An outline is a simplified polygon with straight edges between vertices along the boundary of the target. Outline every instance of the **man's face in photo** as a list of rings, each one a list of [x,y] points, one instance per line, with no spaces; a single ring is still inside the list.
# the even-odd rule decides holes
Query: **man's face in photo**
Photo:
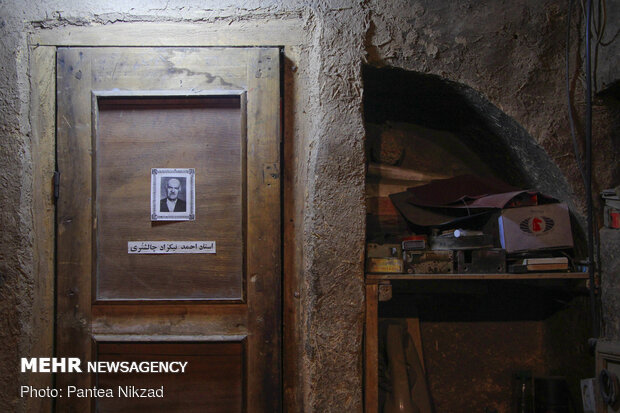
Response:
[[[174,201],[177,200],[178,194],[181,188],[180,180],[173,178],[168,181],[167,186],[167,197],[170,201]]]

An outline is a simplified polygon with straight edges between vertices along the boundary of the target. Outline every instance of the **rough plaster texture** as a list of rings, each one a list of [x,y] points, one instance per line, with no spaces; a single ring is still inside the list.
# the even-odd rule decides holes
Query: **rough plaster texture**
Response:
[[[564,174],[576,196],[575,204],[583,206],[583,185],[572,154],[564,90],[566,18],[566,3],[556,1],[446,2],[425,0],[414,2],[405,8],[401,2],[372,2],[371,29],[367,38],[370,62],[379,65],[390,65],[418,72],[432,74],[470,87],[522,126],[538,145],[546,151]],[[613,119],[617,119],[618,107],[616,102],[597,101],[594,110],[595,123],[594,142],[596,150],[594,184],[594,193],[620,180],[620,170],[614,160],[620,155],[616,147],[609,143],[619,141],[617,128],[613,128]],[[571,88],[579,130],[584,111],[582,86],[578,71],[582,63],[573,49],[571,56]],[[572,41],[574,45],[582,40],[577,27],[580,22],[576,15],[573,19]],[[614,33],[617,27],[608,27],[608,33]],[[601,63],[600,70],[610,71]]]
[[[33,258],[32,241],[32,186],[30,178],[32,169],[31,154],[29,143],[29,128],[27,114],[28,100],[27,53],[23,34],[12,32],[11,28],[20,23],[17,18],[8,19],[4,17],[0,21],[0,59],[3,63],[0,73],[0,119],[0,130],[2,141],[0,148],[0,189],[2,196],[0,219],[0,312],[0,338],[3,348],[0,352],[0,392],[3,396],[0,400],[0,410],[12,411],[16,405],[14,384],[18,377],[16,358],[21,349],[27,348],[33,337],[30,324],[32,313]],[[6,10],[2,4],[1,15],[6,17]]]
[[[294,310],[297,341],[289,344],[297,358],[297,369],[288,376],[295,383],[289,403],[290,411],[321,412],[358,412],[362,410],[361,340],[363,323],[364,167],[361,66],[364,59],[379,66],[385,64],[437,75],[472,87],[526,129],[557,163],[576,194],[580,194],[579,180],[570,151],[562,91],[564,1],[408,1],[259,1],[131,1],[31,1],[5,0],[0,3],[0,100],[1,235],[0,242],[0,343],[0,411],[25,411],[23,403],[17,397],[15,384],[26,382],[25,376],[17,374],[17,357],[28,355],[37,335],[31,330],[37,309],[33,307],[33,286],[37,279],[35,256],[32,247],[34,232],[32,204],[33,183],[29,115],[29,91],[27,33],[36,30],[53,30],[58,27],[109,25],[120,22],[194,22],[207,25],[292,18],[298,18],[308,34],[297,51],[301,64],[294,76],[294,131],[285,130],[288,171],[293,177],[284,202],[293,204],[286,217],[294,222],[289,228],[295,247],[285,246],[285,254],[294,254],[293,273],[284,276],[296,284],[288,291],[297,293]],[[604,143],[598,143],[596,183],[602,188],[618,177],[617,153]],[[619,117],[607,104],[595,107],[597,141]],[[578,91],[581,84],[575,79],[572,86]],[[611,136],[617,141],[617,127]]]
[[[316,7],[318,17],[312,21],[316,54],[310,69],[317,82],[318,106],[313,119],[313,127],[308,144],[308,173],[306,187],[307,199],[304,227],[304,264],[301,290],[303,350],[307,376],[303,378],[305,406],[310,411],[360,411],[362,396],[361,338],[363,329],[363,257],[365,209],[364,204],[364,131],[361,113],[361,60],[364,25],[358,21],[364,10],[355,7],[333,10],[320,2]]]

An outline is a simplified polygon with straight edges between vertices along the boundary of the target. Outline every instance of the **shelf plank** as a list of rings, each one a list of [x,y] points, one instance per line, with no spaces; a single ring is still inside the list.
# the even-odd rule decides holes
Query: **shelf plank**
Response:
[[[544,279],[588,279],[588,273],[574,272],[544,272],[540,273],[531,273],[515,274],[511,273],[489,274],[404,274],[382,273],[366,273],[366,282],[370,284],[379,283],[383,281],[402,280],[521,280]]]
[[[378,337],[379,333],[378,324],[378,307],[379,297],[377,285],[369,284],[366,288],[365,338],[364,350],[365,354],[365,413],[377,413],[379,406],[379,376],[378,371],[379,367],[378,356]]]

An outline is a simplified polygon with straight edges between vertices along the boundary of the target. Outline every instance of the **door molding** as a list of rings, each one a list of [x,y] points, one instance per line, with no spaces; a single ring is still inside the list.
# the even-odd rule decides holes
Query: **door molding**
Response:
[[[202,89],[180,90],[136,90],[113,89],[109,90],[91,90],[92,130],[92,170],[96,171],[97,153],[96,145],[99,117],[99,98],[177,98],[196,97],[201,98],[238,97],[240,106],[242,130],[242,139],[241,150],[243,154],[242,169],[246,172],[247,156],[247,141],[248,137],[247,124],[247,89]],[[247,304],[247,279],[246,268],[243,268],[243,287],[241,297],[233,299],[209,299],[199,298],[153,299],[146,301],[139,299],[117,299],[111,298],[105,299],[97,296],[97,284],[95,275],[91,281],[92,283],[91,297],[93,305],[100,304],[114,305],[133,304],[139,303],[143,305],[186,304],[193,302],[197,304],[209,305],[226,304]],[[247,212],[244,208],[242,227],[243,243],[243,256],[247,254],[247,225],[246,218]],[[243,178],[242,187],[242,203],[245,209],[247,205],[247,179]],[[93,274],[96,274],[96,253],[93,249]],[[93,230],[93,246],[97,245],[96,236],[97,230]],[[93,184],[93,197],[96,198],[97,185]],[[93,209],[93,215],[97,216],[97,211]],[[92,208],[96,208],[94,201]],[[93,174],[93,179],[97,179]]]
[[[272,47],[301,45],[306,37],[303,19],[296,17],[259,22],[237,21],[233,22],[189,23],[128,22],[97,26],[66,26],[53,29],[37,29],[30,35],[29,44],[35,46],[137,46],[210,47],[243,46],[248,47],[265,46]]]

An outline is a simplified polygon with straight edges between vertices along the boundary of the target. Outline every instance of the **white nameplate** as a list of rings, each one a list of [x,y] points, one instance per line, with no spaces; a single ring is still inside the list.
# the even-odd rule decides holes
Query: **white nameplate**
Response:
[[[216,254],[216,241],[128,241],[128,254],[176,254],[180,253],[201,254]]]

